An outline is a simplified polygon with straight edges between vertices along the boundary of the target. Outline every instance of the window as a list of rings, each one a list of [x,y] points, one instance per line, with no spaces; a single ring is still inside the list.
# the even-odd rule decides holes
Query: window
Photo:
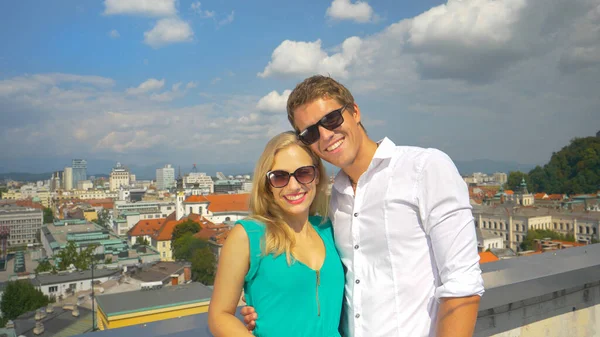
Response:
[[[509,234],[506,234],[506,239],[508,242],[509,238]]]
[[[579,226],[579,232],[582,233],[584,232],[584,230],[582,226]]]
[[[590,227],[586,227],[586,234],[590,234]]]
[[[226,221],[230,221],[230,217],[226,217],[225,220]],[[476,225],[477,227],[477,223],[476,221]]]
[[[166,246],[166,242],[163,241],[162,243],[162,247],[165,248]]]
[[[478,223],[475,219],[474,223],[476,228],[478,227]],[[225,221],[229,221],[228,218],[228,216],[225,220]]]
[[[166,252],[163,251],[162,253],[162,257],[165,258],[166,256]]]
[[[54,293],[58,291],[58,286],[50,286],[49,288],[49,292],[52,293]]]

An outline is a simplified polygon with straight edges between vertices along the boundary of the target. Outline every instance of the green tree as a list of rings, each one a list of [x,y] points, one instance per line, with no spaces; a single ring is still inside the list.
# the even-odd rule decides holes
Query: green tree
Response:
[[[136,240],[135,244],[138,245],[145,246],[149,246],[150,244],[148,240],[144,237],[142,236],[138,236],[137,238],[136,236]]]
[[[507,178],[506,189],[512,190],[516,192],[520,190],[520,186],[522,182],[522,179],[525,178],[525,181],[530,189],[531,185],[529,181],[529,178],[527,174],[519,171],[511,171],[508,176]]]
[[[7,193],[8,192],[7,188],[2,187],[1,189],[0,187],[0,199],[2,199],[2,197],[3,193]]]
[[[22,280],[12,281],[7,282],[0,304],[0,308],[4,318],[12,320],[25,313],[46,306],[51,303],[50,299],[39,290],[34,287],[30,282]]]
[[[199,232],[201,228],[199,224],[198,223],[191,220],[187,220],[179,224],[174,228],[172,236],[172,240],[174,241],[188,233],[194,234]]]
[[[110,257],[106,257],[104,261],[105,264],[111,264],[113,260],[112,261],[112,257],[108,256]]]
[[[192,277],[193,281],[199,282],[205,285],[213,285],[216,271],[216,258],[209,247],[205,247],[200,249],[195,250],[192,257],[191,262]]]
[[[542,191],[548,193],[564,193],[569,194],[590,193],[594,193],[600,190],[600,138],[594,137],[588,137],[586,138],[576,138],[558,152],[553,153],[549,162],[542,167],[536,167],[529,174],[534,188],[538,191]]]
[[[44,259],[39,261],[38,265],[34,270],[36,274],[39,273],[51,271],[56,271],[55,267],[52,265],[48,259]]]
[[[78,248],[74,241],[68,241],[68,242],[65,248],[59,251],[56,255],[56,260],[58,260],[57,268],[60,271],[66,270],[72,263],[78,270],[86,270],[90,268],[91,261],[95,247],[94,245],[90,245],[83,249],[78,249]]]
[[[534,239],[542,239],[549,238],[553,240],[560,240],[564,241],[575,242],[574,236],[570,234],[566,235],[566,236],[560,233],[554,231],[548,230],[529,230],[526,236],[520,246],[522,250],[532,250],[535,248],[534,243]]]
[[[194,237],[192,233],[185,233],[183,236],[173,241],[172,248],[173,252],[173,256],[175,260],[184,261],[191,261],[194,254],[197,250],[208,246],[208,242]]]
[[[54,221],[54,217],[53,212],[51,208],[44,208],[43,213],[43,222],[46,223],[51,223]]]
[[[97,219],[92,222],[94,222],[102,227],[109,229],[112,228],[110,221],[110,215],[108,209],[103,209],[98,212],[98,217]]]

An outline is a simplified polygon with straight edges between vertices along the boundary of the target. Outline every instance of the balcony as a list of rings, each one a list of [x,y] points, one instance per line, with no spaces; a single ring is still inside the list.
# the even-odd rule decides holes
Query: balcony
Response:
[[[520,336],[525,337],[554,336],[559,337],[598,336],[600,328],[600,258],[600,243],[582,247],[553,251],[537,255],[527,256],[487,263],[482,265],[483,276],[486,287],[486,292],[481,301],[475,332],[476,337],[490,336],[505,337]],[[79,336],[86,337],[204,337],[211,336],[207,324],[207,313],[183,317],[117,329],[101,331]]]

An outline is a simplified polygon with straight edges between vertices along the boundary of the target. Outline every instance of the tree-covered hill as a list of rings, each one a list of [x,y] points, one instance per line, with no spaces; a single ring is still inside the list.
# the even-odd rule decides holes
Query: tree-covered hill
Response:
[[[529,172],[528,177],[531,183],[530,189],[537,192],[577,194],[586,193],[596,193],[600,188],[600,137],[574,138],[569,144],[559,151],[554,153],[548,163],[542,167],[538,166]]]

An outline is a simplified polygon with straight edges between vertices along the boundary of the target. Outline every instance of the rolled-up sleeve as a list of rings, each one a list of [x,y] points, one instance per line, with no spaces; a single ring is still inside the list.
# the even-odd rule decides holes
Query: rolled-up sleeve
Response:
[[[438,299],[446,297],[462,297],[476,295],[480,296],[485,292],[479,262],[476,234],[467,187],[451,159],[443,152],[433,149],[428,149],[428,153],[423,162],[417,188],[417,201],[424,229],[430,239],[437,268],[439,282],[436,286],[435,297]]]

